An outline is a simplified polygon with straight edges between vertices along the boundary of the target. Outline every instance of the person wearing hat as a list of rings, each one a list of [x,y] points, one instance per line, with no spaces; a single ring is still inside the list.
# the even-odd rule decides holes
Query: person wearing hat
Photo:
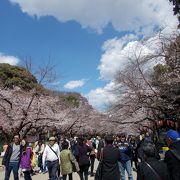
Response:
[[[166,138],[165,138],[167,145],[169,148],[169,149],[165,154],[165,158],[164,160],[168,167],[169,172],[172,180],[180,180],[180,135],[177,131],[173,130],[169,130],[166,134]]]
[[[60,152],[58,144],[56,142],[56,138],[54,137],[50,137],[49,140],[49,144],[47,145],[46,146],[44,150],[43,157],[43,165],[45,165],[45,161],[46,159],[49,176],[49,179],[52,180],[56,180],[59,178],[57,177],[59,166],[59,162]]]

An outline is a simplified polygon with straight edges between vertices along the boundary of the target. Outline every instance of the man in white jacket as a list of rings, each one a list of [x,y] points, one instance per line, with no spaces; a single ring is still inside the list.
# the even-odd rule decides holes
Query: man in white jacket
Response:
[[[54,137],[50,137],[49,139],[49,143],[50,144],[46,145],[43,155],[43,165],[45,165],[45,161],[46,159],[49,176],[49,179],[52,180],[57,180],[58,176],[57,178],[57,174],[59,167],[59,162],[60,152],[58,144],[56,142],[56,138]]]

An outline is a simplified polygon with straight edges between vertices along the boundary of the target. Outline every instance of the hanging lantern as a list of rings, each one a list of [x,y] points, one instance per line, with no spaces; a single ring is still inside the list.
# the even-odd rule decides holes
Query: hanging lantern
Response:
[[[170,121],[171,127],[174,127],[175,123],[174,125],[174,121]]]
[[[162,127],[164,123],[164,121],[162,120],[160,120],[160,127]]]
[[[175,127],[177,131],[178,128],[178,122],[175,122]]]
[[[157,126],[159,129],[161,122],[159,119],[157,122]]]

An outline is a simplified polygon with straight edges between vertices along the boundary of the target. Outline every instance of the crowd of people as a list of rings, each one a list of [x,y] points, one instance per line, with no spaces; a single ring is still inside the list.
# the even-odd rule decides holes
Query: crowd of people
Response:
[[[180,180],[180,134],[174,130],[168,130],[164,138],[167,148],[159,148],[155,142],[153,142],[153,138],[147,133],[142,132],[138,137],[132,136],[126,137],[125,133],[114,135],[106,135],[105,137],[95,136],[88,137],[84,135],[72,138],[66,138],[59,140],[55,137],[50,137],[47,143],[40,141],[33,143],[28,143],[25,138],[21,140],[18,134],[14,135],[12,143],[8,144],[4,153],[2,164],[5,166],[5,175],[4,180],[9,180],[11,172],[13,170],[14,180],[19,180],[19,171],[25,180],[32,180],[37,173],[48,173],[49,177],[49,180],[56,180],[60,179],[65,180],[67,179],[72,180],[74,172],[78,173],[80,180],[88,180],[89,176],[94,177],[95,180],[124,180],[127,178],[133,180],[133,171],[137,172],[137,180]],[[94,165],[96,158],[99,162],[97,170],[94,169]]]

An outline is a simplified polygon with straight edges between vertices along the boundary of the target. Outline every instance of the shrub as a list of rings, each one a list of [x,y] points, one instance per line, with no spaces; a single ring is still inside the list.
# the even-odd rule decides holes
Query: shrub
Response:
[[[24,90],[29,90],[35,88],[37,85],[38,84],[36,79],[34,75],[32,75],[29,71],[22,67],[16,66],[12,66],[8,64],[2,64],[4,63],[0,64],[0,86],[6,88],[14,88],[12,87],[17,86],[23,89]]]

